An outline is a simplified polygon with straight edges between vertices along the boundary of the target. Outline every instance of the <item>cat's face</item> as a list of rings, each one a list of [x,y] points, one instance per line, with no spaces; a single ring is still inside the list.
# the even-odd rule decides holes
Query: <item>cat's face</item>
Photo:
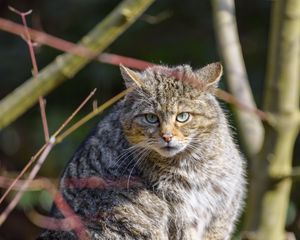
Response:
[[[178,76],[178,72],[184,77],[198,78],[199,76],[193,72],[189,66],[181,66],[173,69],[161,67],[153,67],[148,69],[142,74],[137,73],[127,69],[123,69],[123,76],[125,79],[129,76],[135,83],[132,82],[126,85],[135,89],[127,96],[122,122],[127,139],[133,144],[137,145],[142,148],[157,152],[164,157],[172,157],[181,152],[197,148],[197,143],[200,142],[203,135],[208,133],[216,125],[218,117],[218,105],[208,88],[204,91],[204,84],[202,85],[203,89],[199,90],[187,83],[178,79],[172,75],[170,77],[170,72],[175,71]],[[205,81],[205,78],[200,81]]]

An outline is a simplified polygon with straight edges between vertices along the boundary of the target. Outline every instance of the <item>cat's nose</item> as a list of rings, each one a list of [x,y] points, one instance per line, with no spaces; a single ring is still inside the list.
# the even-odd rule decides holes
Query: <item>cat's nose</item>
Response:
[[[172,139],[173,135],[168,133],[169,134],[163,134],[163,136],[162,137],[165,142],[169,143]]]

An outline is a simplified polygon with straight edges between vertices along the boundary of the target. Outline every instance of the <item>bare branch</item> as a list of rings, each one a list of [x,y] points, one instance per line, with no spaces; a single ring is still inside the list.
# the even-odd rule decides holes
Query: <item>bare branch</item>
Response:
[[[237,100],[234,96],[223,90],[219,89],[218,90],[216,94],[219,99],[221,99],[226,102],[233,105],[235,107],[241,111],[246,112],[250,114],[257,115],[255,116],[259,117],[261,120],[270,122],[270,118],[269,115],[265,112],[257,108],[252,108],[252,107],[247,105],[244,103]]]
[[[24,174],[41,154],[44,152],[46,147],[47,147],[48,143],[46,143],[31,159],[26,165],[18,176],[17,176],[13,182],[5,192],[1,198],[0,201],[0,205],[15,185],[20,179]],[[54,138],[56,140],[56,136],[61,133],[61,132],[68,124],[74,117],[83,107],[91,98],[94,94],[96,90],[95,88],[83,101],[75,110],[66,120],[53,135],[52,138]],[[55,144],[58,142],[56,141],[54,143]]]
[[[1,129],[8,125],[29,108],[34,105],[40,95],[45,95],[64,81],[71,78],[88,63],[91,59],[84,58],[70,54],[63,54],[41,71],[37,78],[38,81],[32,78],[28,80],[22,85],[20,86],[0,102],[0,110],[1,114],[0,123],[0,129]],[[112,42],[128,28],[154,0],[125,0],[120,4],[99,24],[88,34],[82,39],[81,44],[89,49],[95,55],[99,54]]]
[[[48,217],[40,214],[37,212],[33,210],[30,211],[25,213],[28,218],[32,223],[41,228],[46,229],[54,230],[59,231],[69,231],[73,230],[76,226],[77,225],[73,224],[72,217],[65,218],[61,219],[57,219],[52,217]]]
[[[76,109],[68,118],[59,128],[53,135],[55,137],[67,126],[74,117],[83,107],[91,98],[94,94],[95,94],[96,90],[95,88],[84,100]]]
[[[56,143],[60,143],[65,138],[80,127],[87,122],[93,118],[118,101],[126,95],[132,89],[126,89],[112,98],[107,101],[106,102],[95,109],[90,113],[77,122],[72,126],[56,138]]]
[[[56,37],[40,31],[34,30],[28,27],[28,31],[32,40],[36,42],[62,51],[65,52],[71,53],[78,56],[89,58],[91,59],[96,57],[96,55],[89,49],[79,44],[78,45]],[[25,34],[23,26],[21,25],[6,19],[0,18],[0,29],[7,32],[17,35],[24,36]]]
[[[24,27],[25,37],[26,42],[28,46],[32,63],[33,67],[33,76],[36,80],[37,79],[38,73],[38,68],[33,45],[28,29],[27,21],[26,20],[26,16],[32,13],[32,9],[26,12],[21,12],[13,7],[9,6],[9,9],[17,14],[21,16],[22,22]],[[46,114],[45,107],[45,101],[43,97],[44,96],[39,96],[39,100],[40,110],[42,120],[44,136],[45,138],[45,142],[49,142],[49,132]]]
[[[75,214],[70,206],[66,202],[59,192],[57,192],[55,188],[50,181],[44,180],[44,184],[47,190],[51,192],[54,197],[54,201],[58,208],[66,218],[65,220],[68,221],[69,225],[75,232],[79,239],[88,239],[88,237],[83,224],[81,222],[80,218]],[[6,208],[0,215],[0,226],[2,225],[8,216],[11,212],[16,206],[20,200],[24,193],[31,184],[31,183],[37,174],[50,152],[54,146],[55,141],[55,137],[51,137],[44,151],[41,155],[36,164],[30,173],[28,178],[26,179],[13,199]]]
[[[290,174],[289,174],[274,176],[272,179],[276,181],[280,181],[288,178],[292,179],[293,182],[300,181],[300,167],[295,167],[293,168],[292,169]]]
[[[45,149],[47,145],[47,143],[43,145],[34,156],[32,156],[30,160],[22,170],[19,174],[14,180],[2,196],[0,200],[0,204],[2,203],[9,193],[14,187],[16,184],[25,173],[35,161],[43,152]]]
[[[256,107],[249,84],[238,36],[237,26],[236,25],[234,0],[212,0],[213,14],[214,18],[215,30],[221,56],[224,62],[226,77],[230,91],[238,101],[248,106],[252,109],[256,109]],[[237,119],[238,125],[247,153],[248,156],[253,158],[261,148],[264,135],[264,130],[261,121],[257,116],[244,111],[240,111],[239,109],[234,109]]]
[[[41,177],[31,181],[30,185],[28,186],[27,190],[34,191],[42,190],[47,188],[47,183],[45,182],[49,182],[49,179],[47,178],[41,178]],[[15,181],[15,178],[8,177],[4,176],[0,176],[0,188],[2,188],[6,189],[12,186],[13,182]],[[20,190],[22,186],[25,182],[25,180],[17,180],[13,187],[13,190]]]
[[[0,218],[0,226],[2,225],[8,216],[18,203],[26,190],[30,184],[33,179],[34,179],[48,155],[52,149],[54,145],[55,141],[55,138],[51,138],[47,144],[46,148],[45,149],[38,160],[36,164],[30,173],[28,178],[24,183],[19,191],[3,212],[1,213]]]
[[[81,45],[70,42],[53,36],[46,33],[35,30],[28,28],[30,35],[31,39],[40,44],[43,44],[62,51],[65,52],[71,53],[75,55],[87,58],[92,60],[96,60],[100,62],[119,66],[121,62],[125,66],[143,70],[144,69],[154,64],[145,61],[119,55],[110,53],[104,53],[97,56],[89,49]],[[7,32],[18,35],[23,36],[25,35],[24,30],[22,26],[9,20],[4,19],[0,17],[0,29]]]

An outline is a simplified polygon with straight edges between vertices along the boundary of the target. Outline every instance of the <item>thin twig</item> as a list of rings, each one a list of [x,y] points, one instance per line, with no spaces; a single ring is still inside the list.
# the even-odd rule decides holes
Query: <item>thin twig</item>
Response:
[[[0,219],[0,226],[2,225],[8,216],[18,203],[29,185],[30,185],[31,181],[34,179],[41,167],[53,147],[55,142],[55,138],[53,137],[51,137],[45,149],[38,160],[36,164],[33,168],[29,175],[29,176],[22,186],[20,190],[2,213],[1,212]]]
[[[31,212],[25,212],[26,215],[29,220],[35,225],[41,228],[46,229],[60,231],[71,231],[76,226],[72,226],[72,217],[60,219],[49,217],[42,215],[37,212],[33,210],[29,211]]]
[[[29,214],[28,218],[29,217],[33,223],[39,226],[47,229],[69,231],[74,230],[77,235],[80,239],[86,239],[86,233],[85,228],[80,219],[73,211],[66,202],[62,196],[60,192],[57,191],[53,184],[49,179],[45,178],[39,178],[30,182],[26,190],[44,190],[48,191],[51,195],[56,206],[61,211],[65,218],[63,219],[57,219],[43,216],[35,212]],[[64,188],[88,188],[92,189],[117,188],[123,189],[128,187],[128,179],[126,178],[115,180],[106,180],[100,177],[91,176],[93,177],[81,178],[73,178],[67,179],[62,183]],[[132,177],[129,183],[130,187],[139,188],[144,186],[140,178]],[[5,177],[0,177],[0,187],[5,187],[9,186],[13,179]],[[19,180],[13,189],[22,189],[24,185],[27,180]],[[94,216],[85,216],[90,219],[98,216]]]
[[[83,101],[77,108],[68,118],[59,128],[53,135],[55,137],[67,126],[74,117],[83,107],[91,98],[95,93],[97,89],[95,88]]]
[[[15,185],[25,173],[45,149],[47,145],[47,143],[43,145],[34,156],[32,156],[30,160],[18,175],[7,189],[3,195],[2,196],[0,200],[0,206],[1,204]]]
[[[122,98],[129,92],[133,89],[130,89],[130,88],[123,91],[107,101],[103,104],[94,110],[77,122],[64,132],[56,138],[56,143],[59,143],[64,139],[70,134],[76,130],[81,126],[90,120],[94,117],[99,114],[112,105]]]
[[[268,121],[268,114],[263,111],[257,108],[254,108],[247,105],[239,101],[231,94],[223,90],[219,89],[218,89],[216,94],[218,98],[240,109],[241,110],[249,112],[257,115],[261,120]]]
[[[81,221],[80,217],[76,215],[72,209],[64,199],[62,195],[61,195],[55,188],[51,190],[54,190],[54,202],[59,210],[61,211],[65,218],[65,219],[69,221],[70,225],[80,240],[85,240],[89,239],[89,238],[85,229],[84,225]]]
[[[141,70],[143,70],[148,67],[154,66],[155,64],[142,60],[137,59],[133,58],[110,53],[103,53],[97,58],[100,62],[104,63],[118,66],[121,64],[125,65],[125,66]]]
[[[44,223],[48,223],[47,225],[43,225],[43,228],[69,231],[73,230],[80,239],[88,239],[86,231],[84,226],[80,219],[73,211],[63,198],[61,194],[57,191],[55,187],[49,179],[44,178],[40,179],[34,180],[29,181],[29,179],[20,181],[18,181],[18,189],[24,193],[24,191],[29,189],[32,190],[39,190],[43,189],[49,192],[52,196],[53,200],[57,207],[66,218],[59,220],[52,218],[43,218],[39,220],[45,220]],[[0,181],[2,185],[5,185],[5,182],[11,182],[12,180],[4,177],[0,177]],[[24,189],[24,187],[27,183],[27,189]],[[54,145],[54,141],[51,142],[53,143],[52,148]],[[10,210],[11,208],[14,206],[10,206]],[[7,211],[6,214],[10,214]],[[49,153],[51,149],[47,152]],[[45,156],[44,160],[47,157]],[[1,215],[0,218],[1,220]],[[16,196],[17,196],[20,192]]]
[[[109,53],[104,53],[97,56],[89,49],[81,45],[70,42],[53,36],[43,32],[27,28],[31,38],[36,42],[43,44],[61,51],[71,53],[83,57],[90,59],[93,59],[99,62],[118,66],[121,62],[125,66],[137,69],[144,69],[154,64],[145,61],[136,59],[115,54]],[[6,19],[0,18],[0,29],[7,32],[18,35],[22,35],[25,34],[23,26]]]
[[[31,181],[30,185],[28,186],[27,190],[34,191],[42,190],[46,188],[47,188],[47,182],[49,182],[49,178],[45,178],[41,177]],[[0,188],[2,188],[6,189],[10,187],[15,180],[15,178],[8,177],[4,176],[0,176]],[[14,184],[13,189],[14,190],[20,190],[22,186],[25,182],[25,180],[18,180],[16,184]]]
[[[35,79],[37,79],[38,73],[38,68],[36,59],[34,51],[33,44],[31,40],[31,37],[29,32],[27,23],[26,18],[26,16],[32,13],[32,9],[26,12],[22,12],[10,6],[9,5],[9,9],[13,12],[21,16],[22,21],[24,28],[25,36],[25,40],[28,46],[32,63],[33,67],[33,75]],[[41,97],[40,95],[39,100],[40,110],[41,114],[43,129],[45,139],[45,143],[49,141],[49,132],[46,114],[45,107],[45,101],[42,95]]]
[[[40,154],[44,151],[48,143],[47,143],[42,146],[42,147],[31,159],[22,170],[20,174],[16,177],[14,181],[11,185],[5,192],[1,198],[0,200],[0,204],[1,204],[12,189],[17,182],[19,180],[35,161]],[[82,102],[75,110],[65,122],[59,128],[54,134],[55,135],[51,136],[55,138],[67,125],[82,108],[94,94],[96,90],[95,88]],[[56,141],[55,144],[57,143]]]

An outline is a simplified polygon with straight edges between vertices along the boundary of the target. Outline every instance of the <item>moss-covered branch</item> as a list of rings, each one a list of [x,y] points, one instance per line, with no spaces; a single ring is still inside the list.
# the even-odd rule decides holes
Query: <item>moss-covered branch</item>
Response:
[[[225,72],[228,85],[230,91],[236,98],[240,102],[253,109],[256,109],[256,105],[253,98],[252,92],[250,88],[246,71],[239,40],[235,16],[235,9],[234,0],[212,0],[213,14],[214,18],[215,30],[220,53],[225,67]],[[252,113],[236,108],[234,110],[236,116],[240,134],[244,144],[248,156],[253,158],[261,148],[264,132],[262,124],[258,116]]]
[[[247,215],[250,230],[254,230],[258,229],[257,239],[262,240],[268,239],[277,240],[281,240],[285,239],[285,224],[292,178],[284,178],[279,181],[273,181],[283,176],[288,176],[292,175],[292,157],[295,140],[299,132],[300,115],[299,114],[299,101],[300,95],[299,91],[300,83],[299,66],[300,60],[299,56],[300,44],[300,0],[286,0],[284,1],[274,1],[272,11],[270,40],[264,101],[264,110],[272,115],[272,124],[265,127],[265,137],[263,147],[259,157],[259,164],[257,174],[251,178],[258,179],[256,186],[260,191],[253,189],[249,193],[252,197],[252,208]]]
[[[89,62],[92,58],[85,58],[68,53],[59,56],[50,64],[42,70],[38,76],[36,82],[32,77],[3,99],[0,103],[0,129],[4,128],[16,119],[38,101],[39,96],[45,95],[51,91],[64,81],[71,78]],[[99,24],[81,40],[80,44],[89,49],[96,55],[100,53],[120,35],[141,15],[154,0],[125,0],[120,4]]]

